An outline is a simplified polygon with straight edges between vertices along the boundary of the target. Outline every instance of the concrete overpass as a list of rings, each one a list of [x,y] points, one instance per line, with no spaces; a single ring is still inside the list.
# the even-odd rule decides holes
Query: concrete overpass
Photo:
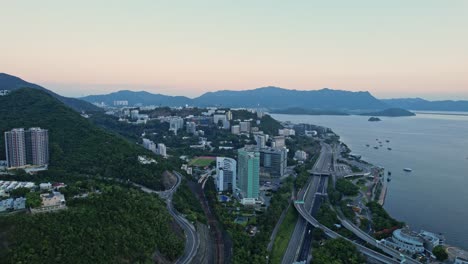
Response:
[[[340,219],[343,226],[352,232],[358,237],[371,245],[383,250],[384,252],[392,257],[382,254],[344,237],[323,225],[318,222],[314,217],[309,214],[304,204],[300,203],[294,203],[294,206],[299,213],[306,221],[314,226],[314,227],[322,229],[329,238],[342,238],[347,240],[354,244],[361,253],[365,255],[381,262],[390,264],[405,263],[415,264],[420,263],[412,259],[406,257],[399,252],[383,245],[366,233],[348,221],[349,220]],[[309,195],[323,195],[320,193],[308,194],[308,192],[312,182],[309,182],[307,187],[299,192],[296,199],[302,201]]]

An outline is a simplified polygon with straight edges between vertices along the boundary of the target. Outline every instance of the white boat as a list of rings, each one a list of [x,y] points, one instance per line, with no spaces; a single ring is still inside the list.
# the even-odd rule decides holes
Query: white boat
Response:
[[[410,168],[404,168],[403,170],[407,172],[412,172],[412,169]]]

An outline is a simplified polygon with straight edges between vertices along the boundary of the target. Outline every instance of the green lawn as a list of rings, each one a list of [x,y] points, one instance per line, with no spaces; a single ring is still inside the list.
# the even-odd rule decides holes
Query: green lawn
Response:
[[[290,206],[288,210],[284,220],[281,225],[279,229],[273,245],[271,256],[271,263],[275,264],[277,263],[281,263],[284,254],[286,250],[291,236],[294,230],[296,223],[298,219],[298,214],[294,207]]]
[[[190,165],[200,167],[205,167],[209,165],[214,162],[214,159],[212,158],[198,157],[200,158],[195,158],[190,161]]]

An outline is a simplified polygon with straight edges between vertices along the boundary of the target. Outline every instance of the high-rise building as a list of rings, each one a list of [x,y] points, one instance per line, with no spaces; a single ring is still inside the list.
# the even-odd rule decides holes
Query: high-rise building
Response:
[[[264,148],[266,145],[267,138],[266,135],[257,133],[258,134],[254,134],[254,138],[257,144],[257,147],[260,148]]]
[[[160,156],[166,157],[167,155],[166,151],[166,147],[165,144],[161,143],[158,143],[157,152],[157,154],[162,155]]]
[[[156,151],[156,146],[154,142],[148,139],[144,138],[143,141],[143,147],[153,152],[154,153],[156,153],[157,149]]]
[[[230,129],[230,123],[227,119],[223,121],[223,127],[222,128],[227,130]]]
[[[216,174],[217,176],[216,183],[218,191],[232,190],[233,193],[235,193],[236,187],[236,179],[237,163],[234,159],[230,158],[222,157],[217,157],[216,162]]]
[[[10,131],[5,132],[5,146],[6,150],[7,166],[11,168],[12,167],[21,167],[26,165],[26,151],[25,132],[23,128],[17,128]]]
[[[260,157],[261,177],[266,179],[273,178],[279,178],[284,176],[286,172],[287,164],[287,149],[283,147],[284,148],[274,148],[267,147],[260,149]]]
[[[5,132],[5,147],[8,167],[20,167],[28,165],[41,166],[47,165],[49,161],[48,130],[38,128],[31,128],[25,131],[23,128],[18,128]]]
[[[114,106],[128,106],[128,100],[116,100],[113,102]]]
[[[244,148],[238,150],[238,187],[241,192],[242,198],[253,198],[257,199],[259,195],[259,190],[260,158],[260,152],[247,150]]]
[[[226,112],[226,116],[229,122],[230,121],[234,118],[233,117],[232,112],[229,110],[230,111]]]
[[[47,130],[36,127],[35,128],[31,128],[25,132],[26,150],[26,159],[27,163],[32,165],[39,166],[43,166],[48,164],[49,160],[49,147],[48,143],[49,139]]]
[[[215,125],[219,125],[218,124],[220,121],[223,125],[224,123],[224,122],[228,120],[225,114],[217,114],[213,115],[213,121]]]
[[[131,110],[130,114],[132,119],[138,119],[139,114],[139,110]]]
[[[196,123],[194,122],[186,122],[186,132],[190,134],[195,134],[196,132]]]
[[[177,132],[178,130],[183,128],[184,121],[183,118],[179,117],[172,117],[169,122],[170,124],[170,126],[169,130],[172,131],[177,135]]]
[[[240,132],[244,132],[249,133],[251,132],[251,123],[248,121],[242,121],[244,122],[240,122]]]

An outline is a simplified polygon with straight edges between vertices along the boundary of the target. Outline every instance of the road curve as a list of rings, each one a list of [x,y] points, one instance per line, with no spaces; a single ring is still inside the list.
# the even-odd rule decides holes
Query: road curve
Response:
[[[167,205],[167,209],[172,217],[173,217],[179,226],[184,230],[185,236],[185,243],[184,252],[182,256],[175,262],[178,264],[187,264],[191,262],[197,253],[199,244],[199,238],[194,226],[186,219],[182,215],[177,212],[172,203],[172,199],[173,195],[177,190],[182,180],[182,175],[175,171],[173,171],[177,178],[177,182],[171,189],[164,191],[156,191],[139,184],[132,183],[135,187],[139,187],[143,192],[149,193],[153,193],[158,194],[161,198],[165,200]]]

